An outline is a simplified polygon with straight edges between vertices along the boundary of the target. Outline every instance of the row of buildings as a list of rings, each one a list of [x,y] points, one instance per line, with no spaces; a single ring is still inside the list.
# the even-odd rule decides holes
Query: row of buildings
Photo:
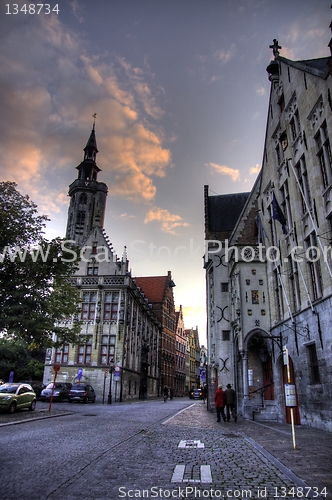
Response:
[[[331,147],[332,119],[332,56],[299,61],[293,61],[281,56],[278,41],[274,40],[271,47],[275,56],[266,69],[271,83],[264,149],[262,153],[262,168],[251,192],[210,196],[208,185],[204,189],[205,237],[209,242],[209,252],[205,260],[207,299],[207,328],[209,407],[213,408],[213,395],[216,385],[231,383],[237,391],[239,412],[246,418],[261,420],[273,420],[307,425],[332,431],[332,322],[330,312],[332,304],[332,160]]]
[[[59,368],[57,380],[73,383],[79,381],[91,384],[95,389],[98,399],[108,402],[160,396],[165,386],[177,396],[188,395],[190,390],[200,386],[200,348],[197,328],[185,330],[182,307],[175,311],[173,290],[175,286],[170,270],[165,276],[132,277],[125,248],[121,258],[116,255],[104,228],[104,221],[108,188],[106,184],[98,180],[99,168],[96,162],[98,152],[94,125],[84,151],[83,161],[77,166],[78,176],[69,187],[70,201],[66,237],[80,247],[81,259],[78,270],[71,280],[72,285],[78,289],[81,299],[81,313],[77,319],[81,321],[81,342],[75,346],[67,344],[55,349],[47,349],[44,373],[44,384],[54,380],[54,367]]]

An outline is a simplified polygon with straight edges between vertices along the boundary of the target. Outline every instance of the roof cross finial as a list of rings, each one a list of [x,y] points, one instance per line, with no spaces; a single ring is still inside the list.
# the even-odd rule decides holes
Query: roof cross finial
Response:
[[[279,56],[279,49],[283,48],[282,47],[278,45],[278,41],[277,39],[273,39],[273,44],[268,47],[272,49],[273,49],[273,53],[275,58],[278,56]]]
[[[97,115],[97,113],[95,113],[91,116],[94,118],[93,127],[93,131],[95,128],[95,123]]]

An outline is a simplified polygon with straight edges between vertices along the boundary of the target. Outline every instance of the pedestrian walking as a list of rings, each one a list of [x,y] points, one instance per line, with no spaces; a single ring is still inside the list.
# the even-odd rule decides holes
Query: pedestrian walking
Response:
[[[207,386],[206,384],[203,388],[203,401],[204,403],[207,398],[208,391]]]
[[[236,397],[236,391],[233,389],[231,384],[227,384],[227,387],[224,393],[225,398],[226,412],[227,421],[229,422],[230,420],[230,416],[231,414],[235,422],[237,422],[237,413],[236,402],[237,404]]]
[[[217,413],[217,422],[221,422],[221,416],[223,420],[225,423],[226,419],[224,410],[225,404],[225,393],[222,389],[222,385],[218,385],[218,387],[215,393],[214,400]]]
[[[163,390],[164,402],[167,402],[168,396],[168,388],[165,386]]]
[[[174,390],[172,387],[170,390],[170,400],[173,400],[174,394]]]

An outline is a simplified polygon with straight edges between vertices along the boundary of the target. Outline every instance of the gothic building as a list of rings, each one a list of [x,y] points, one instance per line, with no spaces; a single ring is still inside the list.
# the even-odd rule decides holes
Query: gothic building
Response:
[[[121,259],[117,257],[103,227],[108,187],[102,182],[98,181],[99,168],[96,162],[97,148],[94,126],[84,151],[84,158],[77,168],[79,177],[69,186],[70,205],[68,212],[67,238],[76,242],[81,249],[81,259],[77,272],[72,278],[72,285],[78,288],[81,298],[81,311],[79,319],[82,323],[81,334],[81,341],[78,346],[64,345],[59,349],[47,350],[44,375],[44,384],[53,380],[53,368],[55,363],[61,366],[57,380],[71,382],[83,381],[92,385],[96,391],[98,401],[109,402],[153,396],[158,395],[159,365],[160,323],[147,299],[135,283],[128,270],[128,261],[125,249]]]
[[[244,194],[235,220],[225,215],[224,204],[228,195],[214,200],[205,193],[205,232],[213,242],[205,262],[206,271],[209,361],[208,365],[210,393],[216,382],[234,384],[237,391],[239,412],[246,418],[301,423],[332,431],[332,394],[331,390],[332,342],[331,332],[332,280],[331,242],[332,236],[332,159],[330,139],[332,131],[331,57],[294,61],[280,55],[278,41],[272,43],[274,58],[266,69],[271,83],[262,168],[250,195]],[[287,391],[290,387],[294,395],[290,399]]]
[[[176,359],[175,376],[175,386],[174,390],[176,396],[182,396],[187,395],[186,387],[186,337],[184,325],[184,320],[183,316],[182,305],[180,305],[179,311],[176,311],[176,340],[175,355]]]
[[[163,276],[135,277],[135,283],[139,290],[147,297],[152,310],[159,320],[161,325],[160,347],[159,354],[160,382],[158,395],[162,395],[162,390],[165,386],[169,389],[175,391],[176,381],[176,316],[173,291],[175,284],[172,278],[171,271],[168,271],[167,275]]]

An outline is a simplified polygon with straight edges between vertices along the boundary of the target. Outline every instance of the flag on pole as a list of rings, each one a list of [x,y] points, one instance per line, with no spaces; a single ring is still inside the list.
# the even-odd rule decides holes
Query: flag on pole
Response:
[[[269,240],[268,239],[268,237],[264,227],[263,223],[259,214],[257,214],[255,220],[258,230],[258,243],[261,243],[264,247],[265,245],[265,239]]]
[[[287,228],[286,230],[287,223],[286,219],[276,199],[274,192],[273,191],[272,200],[272,218],[280,223],[282,227],[283,234],[287,235]]]

